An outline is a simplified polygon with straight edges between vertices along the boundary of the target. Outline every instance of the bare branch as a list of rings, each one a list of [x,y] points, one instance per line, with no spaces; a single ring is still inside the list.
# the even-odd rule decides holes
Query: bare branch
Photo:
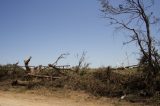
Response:
[[[63,58],[66,58],[64,57],[70,54],[68,53],[64,53],[60,55],[57,59],[52,65],[54,66],[57,65],[58,61]]]
[[[78,73],[81,69],[85,70],[87,68],[89,68],[87,67],[91,64],[85,62],[86,57],[86,53],[88,52],[83,52],[78,62],[78,66],[77,64],[75,71]]]

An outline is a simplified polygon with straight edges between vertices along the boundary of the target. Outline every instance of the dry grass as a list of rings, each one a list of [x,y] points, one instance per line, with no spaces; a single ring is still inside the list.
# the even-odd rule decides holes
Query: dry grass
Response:
[[[30,90],[34,89],[38,89],[43,87],[46,88],[45,92],[48,89],[54,90],[54,88],[68,89],[77,91],[78,90],[82,90],[96,96],[101,96],[116,97],[120,97],[124,94],[131,95],[126,99],[129,101],[139,97],[141,92],[145,90],[146,86],[146,83],[144,83],[144,78],[145,78],[142,73],[142,71],[137,71],[137,69],[117,70],[112,70],[109,68],[97,68],[99,69],[94,69],[84,70],[77,73],[73,71],[69,71],[63,72],[63,75],[60,75],[61,77],[52,81],[49,79],[39,79],[33,78],[29,81],[33,83],[31,83],[26,84],[29,85],[24,89],[30,89]],[[1,82],[8,81],[14,80],[14,79],[10,77],[14,75],[8,73],[9,71],[0,70]],[[20,80],[24,81],[27,80],[23,77],[24,75],[24,71],[23,69],[19,69],[16,73],[16,77]],[[160,96],[156,93],[153,97],[149,99],[149,101],[160,103],[159,101],[160,99],[159,98]],[[53,74],[55,70],[46,70],[39,74],[48,75],[51,73]],[[160,81],[160,77],[157,77],[156,81],[157,85],[157,92],[159,92],[160,88]],[[145,98],[148,102],[148,97],[147,99]],[[10,87],[12,86],[7,86]]]

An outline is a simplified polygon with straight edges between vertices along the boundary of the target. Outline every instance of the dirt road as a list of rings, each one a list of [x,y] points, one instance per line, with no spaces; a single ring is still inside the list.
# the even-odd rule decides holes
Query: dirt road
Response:
[[[31,93],[25,92],[20,93],[9,91],[1,91],[0,89],[0,106],[118,106],[140,106],[142,105],[132,104],[131,104],[127,102],[114,102],[110,99],[105,98],[101,99],[89,98],[86,94],[80,93],[77,96],[77,93],[73,93],[69,96],[62,96],[66,94],[62,94],[58,95],[56,94],[51,96],[44,95],[40,95],[35,93],[29,92]],[[41,93],[43,93],[42,91]],[[87,96],[87,100],[86,98]]]
[[[69,98],[65,98],[49,96],[50,97],[40,95],[24,93],[23,94],[21,93],[9,92],[4,91],[0,91],[0,106],[113,106],[113,104],[107,104],[107,105],[105,104],[87,101],[82,101],[74,100]]]

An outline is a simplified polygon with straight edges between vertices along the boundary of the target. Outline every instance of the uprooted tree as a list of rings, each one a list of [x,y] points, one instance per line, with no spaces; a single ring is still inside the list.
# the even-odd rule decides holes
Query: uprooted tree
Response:
[[[153,25],[154,25],[159,22],[159,19],[155,17],[153,12],[151,9],[154,5],[154,0],[123,0],[119,1],[107,0],[100,0],[101,5],[102,7],[101,11],[103,12],[105,16],[104,17],[108,20],[110,25],[115,25],[115,27],[116,29],[125,30],[131,38],[130,41],[126,42],[125,44],[132,42],[136,42],[136,45],[137,43],[141,53],[141,55],[142,55],[140,60],[141,66],[146,67],[144,71],[145,72],[146,82],[147,83],[149,88],[147,89],[153,90],[154,88],[154,78],[156,78],[160,70],[160,54],[158,53],[157,44],[158,44],[155,38],[151,32],[152,32]]]

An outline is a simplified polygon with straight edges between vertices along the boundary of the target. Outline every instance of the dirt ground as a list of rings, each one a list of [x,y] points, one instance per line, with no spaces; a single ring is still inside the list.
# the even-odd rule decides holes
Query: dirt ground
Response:
[[[0,106],[142,106],[144,105],[130,103],[125,101],[119,102],[117,99],[101,98],[94,97],[83,92],[79,92],[71,91],[73,92],[67,91],[58,91],[60,90],[53,92],[55,93],[50,94],[44,89],[42,90],[38,90],[22,91],[14,92],[16,91],[8,91],[0,90]]]
[[[19,93],[7,92],[0,91],[0,106],[104,106],[104,104],[92,103],[93,102],[84,101],[86,102],[82,101],[78,101],[71,99],[49,96],[50,97],[38,95],[32,94],[26,94],[22,93],[24,94]],[[112,106],[112,104],[107,104],[107,106]]]

